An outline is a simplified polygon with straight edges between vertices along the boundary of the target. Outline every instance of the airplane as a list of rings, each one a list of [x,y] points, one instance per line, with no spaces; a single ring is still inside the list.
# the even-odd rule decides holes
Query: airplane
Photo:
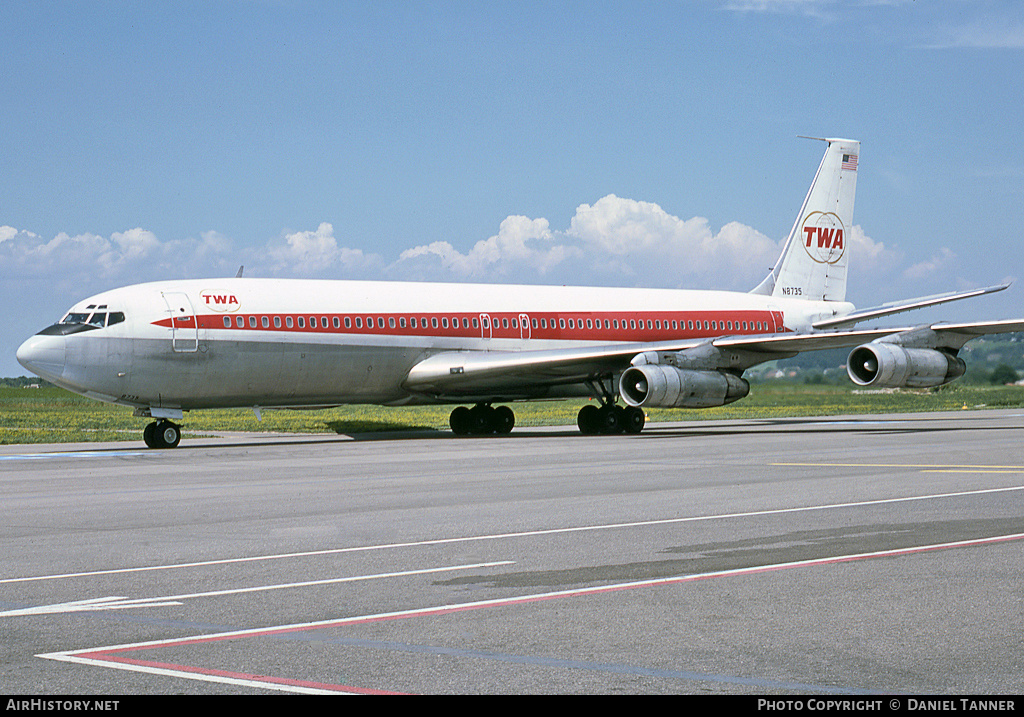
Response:
[[[507,434],[516,417],[506,402],[578,397],[595,398],[579,410],[577,423],[582,434],[640,434],[648,407],[714,407],[737,401],[750,393],[743,372],[755,365],[806,351],[853,346],[847,365],[850,379],[862,386],[931,388],[962,377],[967,367],[958,353],[966,342],[984,334],[1024,331],[1024,319],[875,329],[850,329],[862,321],[1003,290],[1009,285],[923,297],[859,311],[845,300],[850,238],[860,147],[858,140],[824,139],[826,150],[777,263],[763,281],[749,292],[623,288],[241,278],[207,279],[145,283],[103,292],[75,304],[60,320],[24,342],[17,351],[18,362],[47,381],[90,398],[133,407],[135,416],[151,418],[142,436],[150,448],[177,447],[186,411],[227,407],[268,408],[316,408],[350,404],[457,404],[448,421],[455,435]]]

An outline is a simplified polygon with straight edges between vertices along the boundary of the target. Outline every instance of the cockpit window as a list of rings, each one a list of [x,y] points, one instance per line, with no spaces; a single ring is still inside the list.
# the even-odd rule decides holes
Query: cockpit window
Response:
[[[93,312],[70,312],[64,318],[60,320],[59,325],[83,325],[97,328],[101,328],[124,322],[126,319],[124,312],[91,311]],[[105,305],[95,308],[106,309]]]

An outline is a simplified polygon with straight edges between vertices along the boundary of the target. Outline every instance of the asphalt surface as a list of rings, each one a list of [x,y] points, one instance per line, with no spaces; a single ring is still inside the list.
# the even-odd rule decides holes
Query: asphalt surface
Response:
[[[232,435],[183,441],[177,450],[158,451],[133,443],[0,447],[0,685],[10,694],[200,694],[286,691],[440,693],[940,694],[1020,694],[1024,685],[1024,411],[1010,410],[886,416],[652,424],[640,436],[584,437],[571,428],[517,429],[508,437],[462,438],[427,432],[364,437]]]

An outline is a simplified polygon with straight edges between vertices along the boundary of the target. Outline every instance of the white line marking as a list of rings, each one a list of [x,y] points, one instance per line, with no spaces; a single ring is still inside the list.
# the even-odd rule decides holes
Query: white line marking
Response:
[[[199,597],[221,596],[320,585],[445,572],[460,570],[511,565],[514,561],[491,562],[393,572],[288,583],[244,588],[228,589],[160,597],[133,599],[117,596],[110,596],[13,610],[0,612],[0,617],[50,614],[102,610],[181,605],[182,600]]]
[[[749,575],[803,567],[823,566],[868,559],[900,556],[960,547],[971,547],[1024,539],[1024,532],[993,537],[837,556],[662,578],[462,603],[373,614],[337,619],[234,631],[183,638],[175,638],[35,655],[40,658],[196,680],[251,686],[286,692],[305,691],[309,687],[296,685],[293,680],[265,677],[252,681],[256,676],[243,676],[206,668],[150,662],[131,657],[118,656],[112,653],[134,652],[158,647],[192,645],[231,639],[359,624],[404,618],[433,616],[492,607],[500,607],[561,598],[582,596],[725,577]],[[319,685],[324,691],[352,690],[352,687]]]
[[[403,542],[279,554],[210,560],[185,563],[112,569],[16,578],[0,579],[1,584],[154,571],[201,567],[218,565],[332,555],[348,553],[484,541],[616,529],[654,526],[750,517],[765,516],[931,500],[1010,492],[1024,491],[1024,486],[1004,487],[861,501],[721,514],[560,528]],[[771,464],[776,465],[803,465],[799,464]],[[862,467],[866,464],[855,464]]]

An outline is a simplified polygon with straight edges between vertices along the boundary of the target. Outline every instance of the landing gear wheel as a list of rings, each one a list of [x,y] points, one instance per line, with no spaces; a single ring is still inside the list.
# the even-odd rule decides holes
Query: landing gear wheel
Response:
[[[621,432],[622,420],[622,413],[623,409],[619,406],[612,404],[607,404],[598,409],[598,419],[601,433],[611,435]]]
[[[494,432],[501,434],[506,434],[510,433],[514,426],[515,422],[514,412],[508,406],[501,406],[493,410],[492,417],[492,424]]]
[[[581,432],[585,435],[592,435],[597,434],[600,430],[600,409],[596,406],[592,404],[587,404],[580,409],[577,419],[577,424]]]
[[[181,438],[181,432],[179,426],[170,421],[164,420],[148,424],[144,430],[144,439],[147,446],[151,448],[163,449],[164,448],[174,448],[178,446]]]
[[[456,435],[483,435],[495,433],[504,434],[510,433],[515,424],[515,415],[511,408],[504,406],[495,408],[486,404],[478,404],[471,409],[461,406],[454,409],[450,415],[449,424]]]
[[[470,433],[477,435],[487,434],[492,432],[492,427],[491,416],[493,409],[489,406],[483,404],[479,404],[469,409],[470,427]]]
[[[471,414],[470,410],[464,406],[459,406],[454,409],[450,415],[449,423],[453,432],[457,435],[467,435],[471,433],[473,427]]]
[[[622,429],[628,434],[639,434],[644,428],[646,418],[643,410],[636,406],[629,406],[623,409],[622,424]]]

